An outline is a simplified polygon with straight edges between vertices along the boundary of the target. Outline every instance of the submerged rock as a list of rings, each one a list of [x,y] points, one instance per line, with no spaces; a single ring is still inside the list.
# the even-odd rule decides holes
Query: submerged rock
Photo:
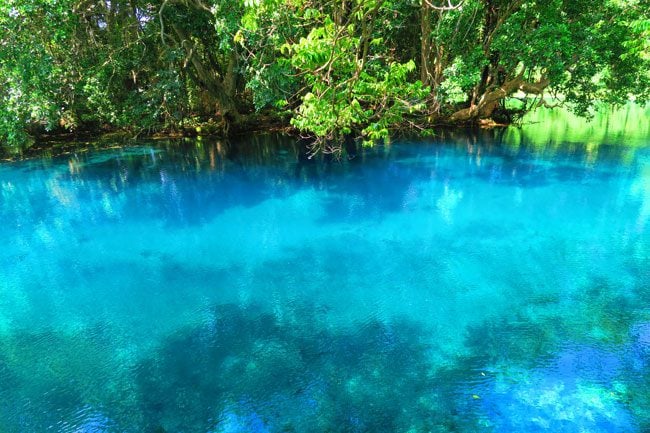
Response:
[[[478,402],[482,416],[482,424],[491,427],[494,432],[561,432],[566,433],[637,432],[638,428],[636,421],[624,402],[625,398],[620,392],[621,388],[617,379],[623,371],[624,365],[620,358],[607,350],[584,346],[565,349],[543,368],[528,370],[511,369],[497,375],[480,389],[471,390],[476,395],[480,395]]]
[[[227,411],[223,413],[217,429],[213,433],[271,433],[262,419],[255,412],[245,415],[239,415],[231,411]]]
[[[511,432],[516,431],[535,432],[542,431],[576,433],[588,432],[592,433],[607,432],[633,432],[637,431],[632,415],[618,399],[615,393],[602,386],[578,380],[574,381],[546,376],[542,374],[536,374],[525,381],[494,389],[482,398],[482,408],[488,416],[487,423],[493,427],[495,432]]]

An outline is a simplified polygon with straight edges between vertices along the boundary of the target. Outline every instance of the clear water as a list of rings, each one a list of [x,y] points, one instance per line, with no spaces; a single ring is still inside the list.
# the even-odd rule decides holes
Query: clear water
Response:
[[[461,133],[434,141],[403,141],[360,151],[354,159],[305,159],[298,143],[282,138],[256,138],[233,144],[207,140],[165,145],[148,143],[128,148],[87,152],[0,165],[0,432],[8,432],[483,432],[641,432],[650,429],[650,142],[630,146],[623,142],[531,146],[501,140],[496,132],[475,135]]]

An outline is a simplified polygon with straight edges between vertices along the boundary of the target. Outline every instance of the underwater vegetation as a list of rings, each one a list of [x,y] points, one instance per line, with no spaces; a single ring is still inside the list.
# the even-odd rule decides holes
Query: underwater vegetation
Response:
[[[483,414],[480,424],[496,432],[524,431],[529,432],[551,431],[556,432],[626,432],[647,431],[647,411],[629,403],[635,400],[648,398],[637,395],[641,389],[631,390],[639,383],[634,379],[639,373],[647,375],[647,366],[650,359],[648,347],[648,322],[633,326],[630,341],[622,347],[608,347],[604,345],[567,345],[540,366],[528,370],[503,364],[500,368],[492,367],[491,378],[472,389]]]
[[[215,308],[212,322],[171,337],[148,359],[140,366],[137,381],[146,426],[160,426],[165,431],[180,431],[187,425],[196,426],[196,431],[233,432],[299,431],[405,431],[435,422],[435,412],[424,402],[429,401],[433,390],[427,357],[428,349],[422,339],[423,335],[414,325],[405,320],[375,321],[359,324],[358,328],[337,329],[327,328],[327,311],[316,307],[296,309],[290,317],[281,318],[252,306],[243,308],[232,305],[223,305]]]
[[[102,406],[112,404],[128,398],[127,393],[115,385],[128,381],[118,360],[106,349],[111,346],[101,328],[93,328],[74,333],[67,333],[50,330],[18,332],[11,336],[0,336],[0,432],[72,431],[85,433],[114,431],[115,424],[102,413]],[[44,410],[46,406],[57,410]]]
[[[648,377],[650,368],[650,322],[639,322],[629,327],[624,343],[565,343],[559,346],[539,331],[552,325],[553,320],[511,327],[502,319],[469,329],[466,341],[471,353],[445,365],[435,364],[436,335],[408,318],[376,319],[344,328],[331,326],[330,310],[324,305],[296,304],[285,310],[268,311],[257,305],[216,304],[205,321],[176,332],[142,358],[125,361],[117,355],[105,357],[100,349],[110,347],[98,330],[86,330],[87,338],[70,342],[60,333],[23,334],[12,340],[3,339],[0,354],[0,376],[2,383],[0,411],[1,431],[42,431],[44,426],[55,426],[53,431],[86,433],[137,432],[262,433],[316,431],[347,432],[595,432],[641,432],[649,425],[645,407],[649,392],[636,377]],[[44,397],[58,412],[45,414],[29,402]],[[538,338],[546,341],[527,355],[515,346],[525,347]],[[500,356],[492,349],[497,339],[505,343]],[[124,361],[131,365],[124,374]]]
[[[509,322],[506,318],[469,329],[467,342],[471,347],[472,356],[458,362],[455,373],[463,370],[477,372],[482,376],[464,391],[464,397],[457,404],[473,415],[477,430],[495,432],[631,432],[646,431],[650,425],[647,408],[648,396],[647,384],[650,362],[650,322],[638,320],[646,315],[643,310],[633,313],[632,309],[624,309],[627,313],[625,319],[614,315],[615,321],[608,320],[602,306],[613,307],[612,301],[616,298],[614,287],[609,286],[607,291],[602,291],[604,283],[600,281],[593,284],[591,295],[597,294],[601,298],[590,304],[593,323],[615,323],[617,328],[606,328],[595,334],[589,334],[589,321],[583,328],[565,329],[571,322],[559,316],[549,316],[542,320],[530,321],[521,316]]]
[[[340,328],[330,316],[330,307],[295,303],[270,312],[260,306],[216,305],[201,325],[185,327],[162,341],[142,359],[121,360],[107,355],[112,347],[105,328],[84,329],[85,338],[60,332],[24,333],[1,340],[0,374],[3,385],[0,413],[7,431],[40,431],[40,425],[60,425],[61,431],[97,432],[130,431],[172,432],[381,431],[443,432],[500,431],[644,431],[638,426],[646,413],[647,389],[641,384],[647,379],[650,325],[634,320],[643,315],[630,309],[634,302],[624,303],[615,286],[596,281],[582,290],[591,298],[575,295],[574,303],[581,316],[588,314],[593,318],[577,327],[579,320],[564,316],[554,305],[561,300],[554,297],[542,298],[530,313],[492,318],[469,328],[465,340],[467,353],[443,366],[438,363],[437,344],[448,344],[415,321],[391,318],[375,319]],[[45,396],[46,403],[61,410],[54,413],[40,413],[38,407],[27,405],[16,412],[14,402],[27,402]],[[593,323],[610,325],[588,339]],[[472,385],[482,371],[482,387]],[[616,307],[624,306],[627,314],[618,314]],[[568,336],[579,342],[567,346]]]

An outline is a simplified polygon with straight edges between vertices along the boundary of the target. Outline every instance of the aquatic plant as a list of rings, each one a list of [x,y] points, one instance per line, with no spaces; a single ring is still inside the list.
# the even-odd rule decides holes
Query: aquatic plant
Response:
[[[110,349],[110,345],[101,334],[101,328],[89,329],[78,329],[76,333],[57,332],[50,330],[16,332],[10,337],[4,336],[0,338],[0,432],[33,432],[44,431],[49,425],[59,425],[62,432],[97,433],[114,431],[115,427],[109,416],[122,413],[125,406],[124,389],[115,385],[129,380],[122,369],[115,367],[121,363]],[[105,404],[111,407],[106,411],[96,410],[98,404]],[[57,408],[49,411],[43,407]]]
[[[386,432],[405,431],[419,423],[432,423],[437,407],[425,403],[434,388],[430,378],[426,346],[421,343],[422,330],[404,320],[372,321],[355,328],[334,329],[328,326],[327,310],[314,306],[305,306],[284,319],[253,306],[222,305],[215,308],[213,318],[204,325],[186,330],[168,339],[152,357],[143,361],[139,367],[137,381],[146,427],[159,424],[167,431],[177,431],[187,425],[197,430],[221,432],[255,431],[313,431]]]

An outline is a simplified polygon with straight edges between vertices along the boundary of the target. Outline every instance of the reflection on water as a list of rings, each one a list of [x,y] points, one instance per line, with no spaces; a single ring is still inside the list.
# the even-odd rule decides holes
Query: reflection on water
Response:
[[[650,116],[650,105],[643,107],[630,103],[624,106],[614,108],[606,106],[602,106],[594,112],[591,120],[575,116],[566,109],[553,109],[541,108],[526,115],[523,119],[521,128],[511,128],[507,130],[508,142],[515,143],[525,142],[527,145],[539,148],[549,148],[557,149],[567,144],[584,146],[587,158],[591,157],[593,153],[598,151],[602,144],[616,144],[625,143],[628,147],[645,146],[650,135],[650,124],[648,120]]]
[[[129,148],[77,153],[0,165],[0,432],[291,432],[320,431],[365,432],[585,432],[638,432],[650,430],[650,309],[649,145],[633,140],[539,144],[524,130],[516,141],[511,130],[443,131],[434,140],[406,140],[333,158],[308,156],[304,144],[284,137],[254,137],[231,142],[204,139],[175,142],[143,142]]]
[[[641,231],[645,226],[647,221],[650,216],[650,158],[646,158],[641,162],[640,173],[636,180],[631,187],[631,193],[641,199],[641,208],[637,222]]]

